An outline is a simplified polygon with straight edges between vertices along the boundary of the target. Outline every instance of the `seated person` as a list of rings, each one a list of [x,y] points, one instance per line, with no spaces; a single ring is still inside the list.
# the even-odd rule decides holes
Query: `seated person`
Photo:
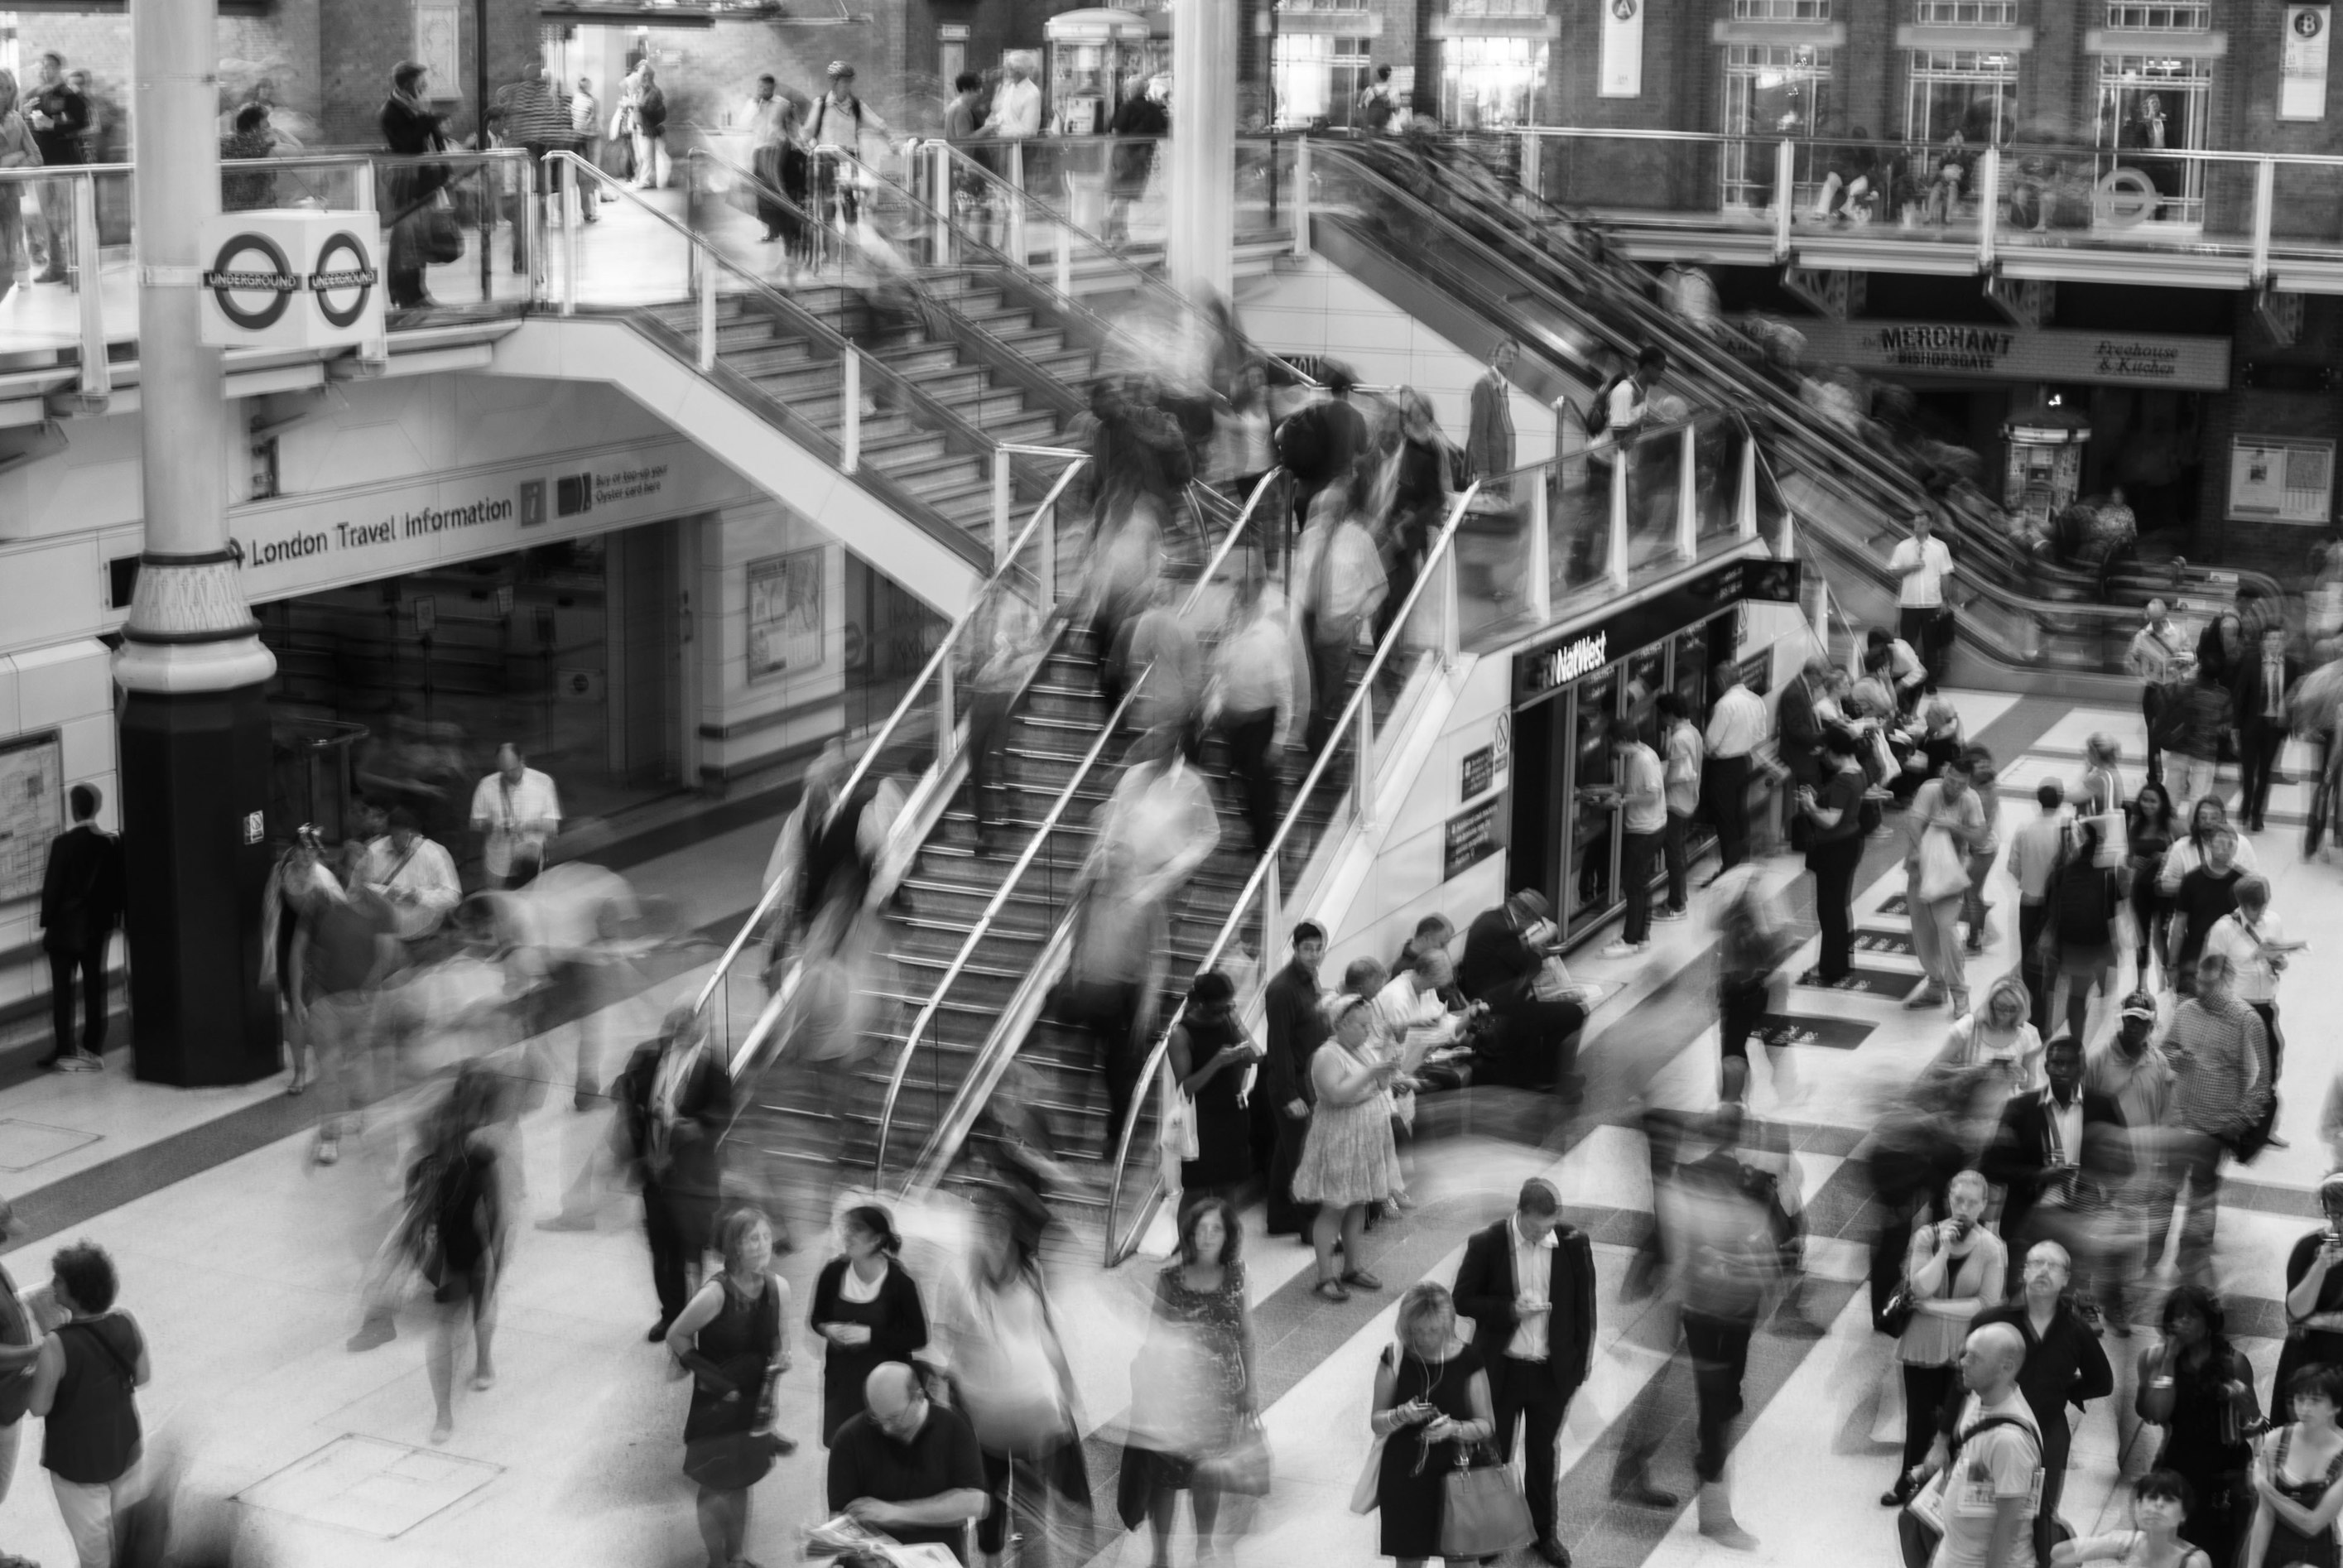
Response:
[[[1547,961],[1559,938],[1544,894],[1526,888],[1476,918],[1469,928],[1456,980],[1466,998],[1486,1004],[1495,1025],[1475,1054],[1475,1084],[1555,1090],[1566,1095],[1575,1094],[1584,1083],[1574,1063],[1578,1035],[1584,1023],[1590,998]]]
[[[875,1368],[866,1381],[866,1412],[850,1418],[836,1432],[830,1449],[827,1486],[829,1507],[904,1545],[929,1543],[943,1545],[964,1562],[964,1525],[986,1516],[990,1503],[980,1451],[972,1430],[959,1412],[931,1402],[911,1366],[891,1362]]]
[[[1394,978],[1407,974],[1421,961],[1435,952],[1444,956],[1455,937],[1453,925],[1445,916],[1435,913],[1420,918],[1411,940],[1404,943],[1390,967],[1390,975]],[[1442,998],[1451,1010],[1463,1010],[1467,1001],[1453,983],[1452,965],[1451,979],[1441,991]]]

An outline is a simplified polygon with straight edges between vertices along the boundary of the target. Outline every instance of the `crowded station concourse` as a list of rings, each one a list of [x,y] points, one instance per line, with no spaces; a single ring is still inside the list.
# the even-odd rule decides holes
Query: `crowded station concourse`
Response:
[[[1772,95],[1773,44],[1725,44],[1732,133],[1667,238],[1568,150],[1597,112],[1539,57],[1572,44],[1431,18],[1343,52],[1205,6],[946,23],[664,7],[415,6],[386,32],[336,0],[136,0],[116,15],[12,12],[0,53],[0,1564],[1063,1564],[1915,1563],[1954,1568],[2334,1564],[2343,1474],[2343,984],[2332,964],[2343,548],[2294,543],[2331,513],[2331,442],[2250,433],[2201,300],[2078,367],[2137,251],[2232,221],[2205,190],[2212,51],[2148,95],[2106,55],[2106,176],[2154,221],[2102,227],[2055,292],[1992,291],[2002,329],[1878,323],[1799,256],[1893,233],[1936,253],[2098,221],[2034,128],[1948,124],[1917,76],[1909,148]],[[1603,23],[1604,95],[1638,96],[1644,21],[1629,5]],[[2325,317],[2254,278],[2265,335],[2314,344]]]

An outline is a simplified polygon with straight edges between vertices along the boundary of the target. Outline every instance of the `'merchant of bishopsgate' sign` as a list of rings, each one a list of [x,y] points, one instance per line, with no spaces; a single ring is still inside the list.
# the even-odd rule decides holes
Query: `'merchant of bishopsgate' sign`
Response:
[[[2027,329],[1996,324],[1803,319],[1797,323],[1809,361],[1885,373],[2159,387],[2207,390],[2226,389],[2230,380],[2230,342],[2226,338],[2119,332]]]

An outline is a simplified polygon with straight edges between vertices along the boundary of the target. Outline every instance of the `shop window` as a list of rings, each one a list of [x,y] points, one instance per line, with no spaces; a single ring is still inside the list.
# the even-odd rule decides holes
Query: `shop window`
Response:
[[[1523,18],[1543,19],[1546,14],[1546,0],[1450,0],[1445,12],[1452,17],[1495,18]]]
[[[1999,146],[2007,139],[2015,116],[2017,56],[2012,51],[1916,50],[1910,54],[1907,135],[1916,145],[1944,145],[1956,131],[1970,148]]]
[[[2204,148],[2214,64],[2210,58],[2173,55],[2103,55],[2100,59],[2096,145],[2111,155],[2114,168],[2134,170],[2152,186],[2158,198],[2152,216],[2154,221],[2195,226],[2203,224],[2205,166],[2198,160],[2157,156],[2159,151],[2200,151]],[[2202,10],[2198,7],[2140,7],[2110,5],[2115,10]]]
[[[1981,26],[2015,26],[2016,23],[2016,0],[1916,0],[1915,21],[1922,25]]]
[[[1545,81],[1550,40],[1542,35],[1506,35],[1449,38],[1442,43],[1441,115],[1443,125],[1471,131],[1534,124]],[[1544,15],[1543,5],[1534,15]]]
[[[1831,0],[1733,0],[1733,19],[1744,21],[1785,22],[1827,22],[1831,16]]]
[[[1724,197],[1726,206],[1762,209],[1771,205],[1775,170],[1775,144],[1784,137],[1809,140],[1829,112],[1834,52],[1828,48],[1782,45],[1731,45],[1726,46],[1725,123],[1735,135],[1725,151]],[[1801,158],[1797,166],[1803,176],[1811,159]]]
[[[1372,71],[1371,39],[1315,34],[1281,34],[1274,38],[1272,64],[1280,128],[1348,127]]]

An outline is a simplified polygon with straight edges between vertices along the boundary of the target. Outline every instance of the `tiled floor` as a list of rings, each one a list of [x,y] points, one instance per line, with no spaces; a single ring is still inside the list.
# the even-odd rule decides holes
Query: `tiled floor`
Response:
[[[58,1239],[88,1234],[113,1249],[156,1353],[148,1420],[188,1453],[187,1487],[232,1503],[241,1530],[298,1563],[686,1564],[699,1561],[689,1489],[679,1472],[684,1392],[640,1335],[653,1305],[631,1200],[610,1196],[592,1233],[519,1232],[504,1293],[494,1392],[458,1393],[455,1440],[431,1449],[423,1310],[410,1310],[391,1344],[350,1355],[357,1281],[394,1201],[396,1141],[380,1128],[336,1169],[308,1169],[297,1134],[137,1193],[10,1260],[26,1282]],[[1795,1131],[1813,1236],[1807,1311],[1827,1329],[1819,1341],[1761,1332],[1733,1469],[1740,1519],[1762,1542],[1754,1558],[1725,1553],[1697,1534],[1693,1516],[1627,1513],[1603,1494],[1623,1422],[1663,1423],[1662,1483],[1690,1492],[1689,1440],[1669,1309],[1619,1301],[1629,1247],[1652,1199],[1640,1137],[1604,1121],[1540,1149],[1467,1137],[1423,1147],[1413,1184],[1418,1210],[1374,1235],[1368,1251],[1392,1289],[1333,1309],[1309,1297],[1307,1250],[1254,1238],[1248,1262],[1278,1485],[1233,1554],[1240,1564],[1366,1562],[1375,1552],[1375,1520],[1350,1513],[1346,1499],[1365,1452],[1367,1392],[1403,1280],[1452,1275],[1466,1230],[1501,1213],[1523,1175],[1549,1171],[1596,1238],[1601,1289],[1596,1366],[1563,1437],[1564,1533],[1592,1567],[1885,1561],[1894,1550],[1892,1518],[1874,1502],[1891,1473],[1888,1345],[1868,1327],[1854,1151],[1881,1097],[1901,1086],[1943,1040],[1943,1012],[1905,1013],[1893,998],[1793,990],[1792,1010],[1870,1026],[1850,1049],[1791,1050],[1787,1082],[1756,1061],[1755,1107]],[[1640,963],[1579,967],[1614,987],[1589,1035],[1588,1065],[1601,1092],[1698,1110],[1715,1094],[1708,935],[1699,920],[1671,928]],[[0,1174],[21,1190],[99,1156],[155,1146],[271,1092],[270,1085],[205,1098],[130,1085],[115,1075],[45,1081],[0,1094]],[[2242,1322],[2267,1332],[2307,1190],[2322,1171],[2314,1126],[2334,1048],[2306,1026],[2289,1051],[2283,1130],[2296,1147],[2264,1157],[2222,1221],[2222,1263]],[[1102,1513],[1111,1512],[1111,1448],[1156,1264],[1145,1257],[1112,1273],[1071,1266],[1056,1287],[1093,1446]],[[2121,1517],[2121,1475],[2138,1472],[2150,1442],[2124,1414],[2141,1334],[2111,1343],[2120,1387],[2080,1419],[2065,1513],[2085,1532]],[[2041,704],[1963,695],[1964,713],[2016,779],[2074,772],[2081,737],[2105,728],[2131,738],[2137,715],[2046,712]],[[629,874],[689,900],[700,920],[737,909],[746,879],[729,862],[760,859],[771,828],[752,823],[643,862]],[[521,1130],[529,1212],[545,1213],[606,1129],[557,1096]],[[820,1452],[810,1444],[759,1486],[749,1554],[787,1562],[819,1502]],[[2284,914],[2314,940],[2343,907],[2336,872],[2306,863],[2277,825],[2259,842]],[[65,1561],[63,1535],[31,1443],[0,1511],[0,1539],[44,1561]],[[910,1268],[932,1290],[957,1272],[960,1215],[942,1204],[906,1218]],[[2288,979],[2287,1015],[2314,1020],[2343,1004],[2336,966],[2309,963]],[[809,1438],[819,1398],[818,1354],[804,1348],[783,1384],[783,1429]],[[1895,931],[1901,873],[1875,856],[1859,923]],[[618,1029],[638,1030],[696,970],[630,1000]],[[785,1261],[800,1311],[822,1246]],[[1980,975],[2014,962],[2008,920]],[[2245,1342],[2266,1373],[2278,1346],[2259,1332]],[[1105,1559],[1137,1564],[1144,1543],[1123,1540]],[[1786,857],[1764,869],[1785,885],[1798,876]],[[1885,971],[1917,972],[1892,953],[1869,960]],[[1996,873],[1995,897],[2007,910],[2016,890]]]

